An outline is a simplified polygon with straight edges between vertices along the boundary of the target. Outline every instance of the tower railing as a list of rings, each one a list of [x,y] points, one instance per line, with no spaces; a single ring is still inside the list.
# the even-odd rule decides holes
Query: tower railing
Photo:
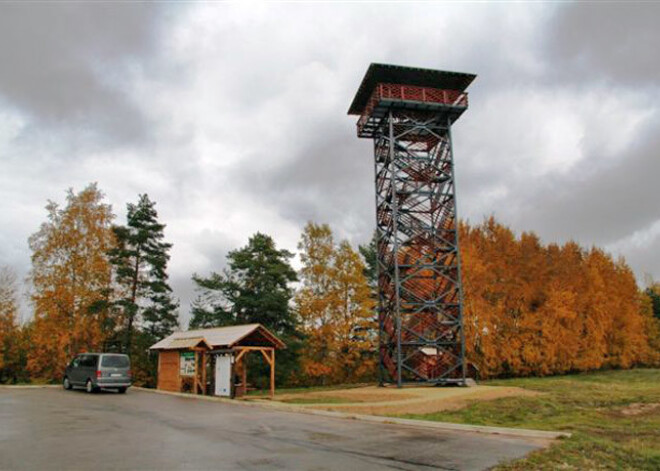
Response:
[[[442,105],[450,107],[464,108],[468,108],[468,93],[455,90],[441,89],[398,84],[380,83],[374,89],[357,123],[358,135],[362,135],[364,128],[375,118],[379,120],[380,116],[374,116],[374,111],[382,101],[393,102],[416,102],[429,105]]]

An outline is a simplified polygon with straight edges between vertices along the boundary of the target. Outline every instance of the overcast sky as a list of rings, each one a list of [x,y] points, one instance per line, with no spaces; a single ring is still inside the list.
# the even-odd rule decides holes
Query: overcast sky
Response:
[[[174,244],[169,272],[185,321],[193,290],[190,274],[222,269],[227,251],[243,245],[256,230],[272,235],[281,247],[294,251],[305,221],[329,222],[338,235],[356,244],[367,242],[375,224],[372,144],[355,136],[355,118],[345,114],[369,62],[381,62],[474,73],[479,75],[470,88],[470,109],[460,118],[453,132],[460,216],[476,223],[492,214],[518,232],[535,230],[545,242],[575,240],[586,246],[597,245],[626,258],[641,281],[646,273],[660,279],[660,59],[659,4],[639,3],[475,4],[342,4],[99,3],[2,3],[0,7],[0,265],[10,265],[24,278],[30,267],[27,239],[45,218],[47,199],[63,202],[67,187],[77,191],[96,180],[123,223],[126,203],[147,192],[156,203],[168,240]]]

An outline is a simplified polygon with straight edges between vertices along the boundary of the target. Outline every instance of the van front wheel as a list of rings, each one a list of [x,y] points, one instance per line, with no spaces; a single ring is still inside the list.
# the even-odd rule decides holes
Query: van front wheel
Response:
[[[72,386],[68,378],[69,377],[65,377],[63,381],[63,388],[66,390],[71,390],[72,388]]]

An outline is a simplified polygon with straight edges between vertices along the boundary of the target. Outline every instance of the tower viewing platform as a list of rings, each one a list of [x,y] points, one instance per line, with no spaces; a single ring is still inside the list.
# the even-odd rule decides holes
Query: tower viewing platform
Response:
[[[445,116],[451,124],[468,108],[468,95],[465,90],[477,75],[472,74],[372,63],[366,73],[348,112],[349,115],[359,115],[357,126],[358,137],[373,138],[375,133],[380,127],[389,110],[393,108],[403,108],[410,110],[432,111]]]

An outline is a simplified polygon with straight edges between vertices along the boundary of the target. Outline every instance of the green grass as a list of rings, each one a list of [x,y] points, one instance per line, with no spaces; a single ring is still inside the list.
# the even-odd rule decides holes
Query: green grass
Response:
[[[548,449],[533,453],[524,459],[500,465],[497,470],[654,470],[660,470],[660,408],[652,405],[660,403],[660,369],[636,369],[624,371],[613,371],[544,378],[531,378],[489,381],[481,383],[496,386],[516,386],[544,393],[534,397],[513,397],[483,402],[474,402],[465,409],[420,415],[404,415],[409,418],[460,423],[566,431],[573,433],[572,437],[558,441]],[[630,416],[623,413],[629,409],[637,409],[639,413]]]

